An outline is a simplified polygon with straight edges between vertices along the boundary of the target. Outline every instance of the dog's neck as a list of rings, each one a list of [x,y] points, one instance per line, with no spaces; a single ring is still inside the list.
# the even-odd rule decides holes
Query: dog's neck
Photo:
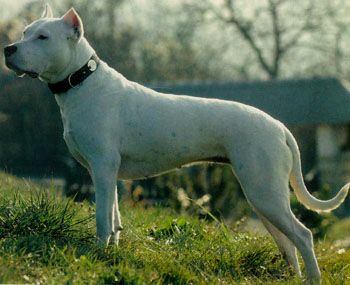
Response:
[[[64,79],[79,69],[86,64],[86,63],[95,52],[86,39],[83,37],[77,44],[76,48],[75,48],[70,61],[68,65],[61,71],[56,74],[48,74],[42,75],[41,74],[40,79],[48,83],[55,83],[60,81]]]

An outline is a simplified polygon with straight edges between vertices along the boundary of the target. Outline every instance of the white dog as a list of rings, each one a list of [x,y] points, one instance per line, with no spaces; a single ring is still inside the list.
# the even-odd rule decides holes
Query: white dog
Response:
[[[291,211],[289,200],[289,182],[293,188],[298,199],[307,207],[316,211],[329,211],[338,207],[345,199],[350,185],[344,186],[332,200],[321,201],[311,196],[304,185],[300,164],[300,155],[296,141],[288,129],[281,123],[258,109],[235,102],[170,95],[159,93],[128,80],[99,59],[84,37],[82,20],[72,7],[62,18],[54,18],[48,5],[42,17],[25,28],[21,40],[5,48],[6,65],[20,75],[27,74],[47,82],[54,93],[61,112],[64,129],[64,138],[72,154],[91,174],[96,190],[96,208],[97,240],[103,244],[108,244],[111,236],[117,244],[121,225],[116,189],[116,176],[121,179],[143,178],[156,175],[193,162],[207,162],[230,163],[247,199],[272,235],[289,264],[300,274],[295,247],[299,250],[305,263],[308,281],[319,283],[320,273],[313,249],[312,233],[297,220]]]

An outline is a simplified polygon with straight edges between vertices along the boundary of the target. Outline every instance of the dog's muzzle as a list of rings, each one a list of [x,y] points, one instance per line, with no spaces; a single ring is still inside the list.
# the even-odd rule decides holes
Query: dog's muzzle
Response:
[[[7,59],[9,57],[17,51],[17,46],[13,45],[11,45],[4,48],[4,54]]]
[[[33,78],[36,78],[40,75],[36,72],[28,70],[24,70],[17,66],[13,61],[12,55],[14,55],[18,49],[19,48],[15,45],[13,44],[4,48],[5,62],[6,66],[14,71],[17,75],[21,77],[25,75],[23,74],[26,74]]]

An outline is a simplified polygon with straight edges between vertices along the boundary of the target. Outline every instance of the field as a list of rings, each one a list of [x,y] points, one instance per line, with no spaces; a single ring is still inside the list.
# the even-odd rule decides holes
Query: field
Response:
[[[168,209],[160,208],[143,209],[128,202],[121,203],[121,210],[125,229],[122,234],[119,247],[100,248],[95,245],[94,206],[87,204],[78,204],[58,195],[53,195],[54,189],[42,189],[31,183],[0,173],[0,283],[71,284],[299,284],[303,281],[294,276],[287,267],[270,237],[255,235],[238,231],[235,227],[228,227],[216,220],[201,220],[185,215],[180,215]],[[350,284],[350,246],[338,240],[349,238],[350,222],[345,220],[334,225],[325,241],[316,241],[316,252],[322,272],[324,284]]]

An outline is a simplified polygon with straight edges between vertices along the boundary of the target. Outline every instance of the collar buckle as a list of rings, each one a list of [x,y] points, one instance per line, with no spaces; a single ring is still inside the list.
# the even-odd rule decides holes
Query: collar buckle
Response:
[[[72,73],[68,76],[67,80],[70,87],[74,89],[78,88],[82,83],[77,83],[79,84],[73,85],[71,82],[71,76],[74,74]]]

